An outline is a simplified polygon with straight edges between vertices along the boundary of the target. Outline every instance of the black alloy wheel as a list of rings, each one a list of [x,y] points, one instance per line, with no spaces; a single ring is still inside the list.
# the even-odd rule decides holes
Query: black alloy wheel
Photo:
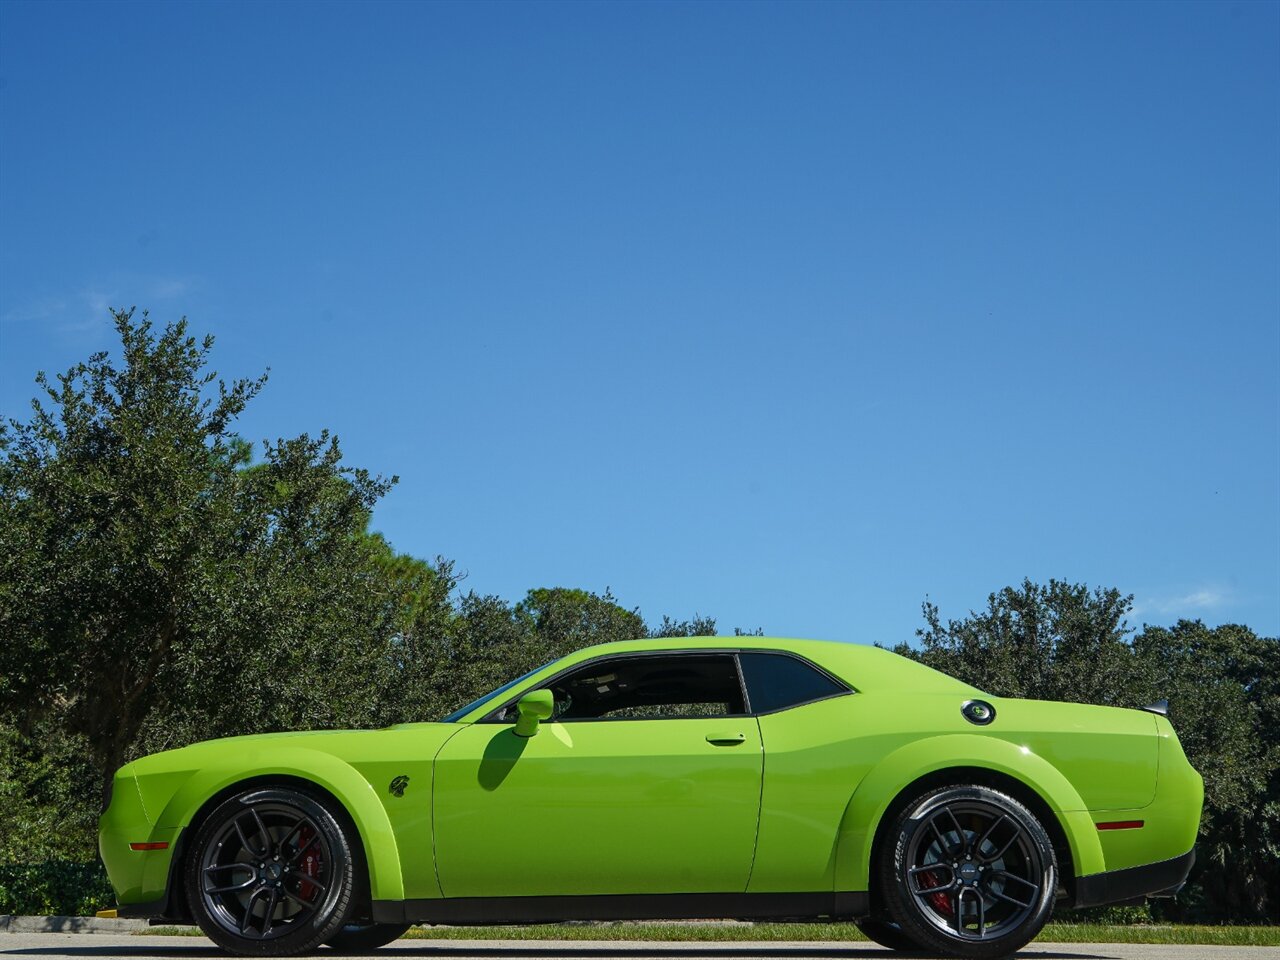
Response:
[[[199,829],[187,865],[186,888],[191,911],[205,934],[232,953],[256,956],[285,956],[305,952],[333,938],[342,928],[351,906],[355,866],[349,836],[352,828],[343,824],[316,796],[290,787],[250,790],[221,804]]]
[[[981,960],[1006,956],[1033,939],[1050,916],[1057,890],[1057,866],[1052,844],[1043,826],[1025,806],[1012,797],[986,786],[939,787],[910,802],[896,820],[884,849],[879,878],[887,911],[908,938],[928,950]]]

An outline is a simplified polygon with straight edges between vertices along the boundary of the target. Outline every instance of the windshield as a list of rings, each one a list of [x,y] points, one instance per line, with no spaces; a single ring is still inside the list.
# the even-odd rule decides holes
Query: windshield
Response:
[[[479,706],[491,699],[499,696],[558,661],[553,660],[534,669],[485,694],[442,718],[441,722],[456,722]]]

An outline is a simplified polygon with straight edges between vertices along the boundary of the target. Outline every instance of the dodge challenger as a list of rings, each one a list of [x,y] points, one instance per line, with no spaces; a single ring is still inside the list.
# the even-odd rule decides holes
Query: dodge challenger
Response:
[[[118,770],[100,825],[100,851],[124,915],[196,924],[227,952],[286,957],[327,945],[352,953],[394,941],[413,923],[492,924],[587,920],[721,918],[854,920],[871,939],[894,949],[976,958],[1005,957],[1036,936],[1056,904],[1080,907],[1173,895],[1192,866],[1203,795],[1202,780],[1186,759],[1162,702],[1144,710],[999,698],[881,648],[851,643],[738,637],[637,640],[585,648],[512,681],[437,722],[407,723],[376,730],[281,733],[206,741],[137,759]]]

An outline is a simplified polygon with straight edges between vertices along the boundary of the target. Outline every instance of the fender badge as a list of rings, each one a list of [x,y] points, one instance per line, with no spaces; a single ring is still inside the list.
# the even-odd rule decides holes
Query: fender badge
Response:
[[[398,775],[390,783],[388,789],[391,794],[397,798],[403,796],[410,781],[409,777],[405,775]]]

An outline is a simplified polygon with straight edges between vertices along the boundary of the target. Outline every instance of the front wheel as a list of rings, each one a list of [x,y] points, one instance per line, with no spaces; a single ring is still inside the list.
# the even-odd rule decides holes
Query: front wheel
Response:
[[[207,936],[229,952],[251,956],[274,957],[304,953],[331,939],[342,928],[351,907],[356,869],[348,829],[315,795],[289,788],[252,789],[224,801],[198,830],[186,868],[186,887],[191,913]]]
[[[1024,805],[1009,795],[982,785],[934,788],[910,802],[894,822],[880,862],[878,880],[888,914],[906,936],[925,949],[959,957],[989,960],[1007,956],[1035,938],[1051,914],[1057,887],[1057,867],[1053,846],[1042,824]]]
[[[347,924],[340,929],[336,935],[327,941],[329,946],[339,953],[350,954],[360,954],[370,952],[397,940],[410,929],[411,924]]]

